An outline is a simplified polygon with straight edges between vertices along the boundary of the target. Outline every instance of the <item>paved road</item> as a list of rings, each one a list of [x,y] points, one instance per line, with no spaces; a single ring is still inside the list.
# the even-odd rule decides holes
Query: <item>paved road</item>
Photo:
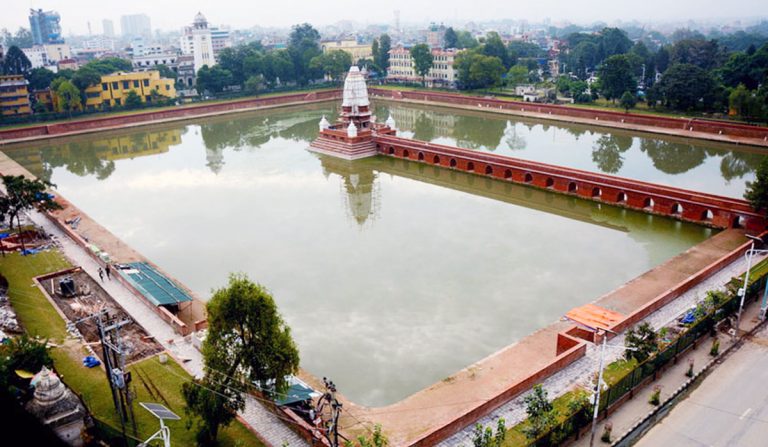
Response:
[[[763,328],[755,338],[747,342],[737,351],[714,370],[690,396],[678,404],[665,419],[645,435],[636,445],[640,447],[665,446],[706,446],[763,447],[768,445],[768,329]]]

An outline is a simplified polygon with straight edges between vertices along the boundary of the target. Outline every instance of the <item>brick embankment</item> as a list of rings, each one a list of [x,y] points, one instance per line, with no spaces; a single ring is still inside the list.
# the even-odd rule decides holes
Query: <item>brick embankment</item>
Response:
[[[768,128],[764,127],[691,118],[677,118],[616,112],[585,108],[504,100],[487,97],[471,96],[439,92],[421,91],[401,91],[386,89],[369,88],[369,92],[372,97],[411,103],[453,107],[468,110],[522,116],[545,120],[584,124],[592,126],[626,129],[638,132],[645,132],[731,143],[768,147]]]
[[[0,128],[0,145],[75,135],[154,124],[197,118],[216,116],[224,114],[237,113],[296,105],[319,103],[337,99],[341,97],[341,90],[324,90],[307,93],[289,94],[276,96],[251,98],[243,100],[186,106],[182,106],[160,110],[123,115],[118,115],[76,120],[44,125],[5,129]]]

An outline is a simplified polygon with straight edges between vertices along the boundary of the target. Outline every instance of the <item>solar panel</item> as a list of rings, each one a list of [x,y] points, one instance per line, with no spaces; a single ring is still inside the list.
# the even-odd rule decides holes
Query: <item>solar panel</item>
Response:
[[[140,402],[139,404],[159,419],[170,420],[180,420],[181,418],[166,407],[164,405],[155,403],[148,403]]]

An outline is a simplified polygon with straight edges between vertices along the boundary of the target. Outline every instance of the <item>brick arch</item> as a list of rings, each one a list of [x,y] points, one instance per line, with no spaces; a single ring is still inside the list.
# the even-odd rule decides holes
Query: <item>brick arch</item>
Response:
[[[573,181],[569,182],[567,191],[570,193],[577,193],[579,188],[577,183]]]
[[[512,171],[510,169],[506,169],[504,173],[504,178],[507,179],[511,179],[512,177]]]
[[[746,223],[746,219],[743,216],[739,215],[735,215],[731,220],[731,228],[743,228],[745,223]]]
[[[472,172],[474,172],[475,168],[475,167],[474,163],[470,161],[467,165],[467,171]]]
[[[390,155],[394,155],[395,153],[395,148],[393,146],[389,146],[389,147],[388,151]]]
[[[493,173],[493,167],[490,165],[486,165],[485,172],[486,175],[492,175]]]
[[[456,168],[457,166],[457,162],[455,158],[452,158],[449,163],[451,168]]]
[[[423,161],[425,157],[424,158],[424,154],[423,152],[419,152],[417,157],[419,161]]]
[[[714,218],[714,214],[711,209],[706,209],[702,211],[700,218],[703,221],[710,221]]]
[[[594,198],[601,198],[602,194],[602,190],[598,187],[596,186],[592,188],[591,197]]]
[[[683,206],[679,203],[675,203],[672,207],[671,209],[671,213],[674,215],[682,215],[684,210]]]
[[[555,182],[553,178],[552,177],[548,177],[546,180],[545,185],[547,188],[551,188],[554,187]]]
[[[653,208],[655,205],[654,199],[650,197],[646,197],[643,202],[643,208],[646,209],[653,209]]]
[[[532,183],[533,181],[533,176],[531,173],[527,172],[524,176],[524,182],[527,183]]]
[[[409,151],[407,150],[403,150],[403,155],[401,155],[405,158],[409,158]]]
[[[433,163],[436,164],[440,164],[440,157],[437,155],[436,154],[433,158]]]
[[[616,198],[616,202],[619,203],[627,203],[628,198],[626,193],[622,191],[621,191],[617,194]]]

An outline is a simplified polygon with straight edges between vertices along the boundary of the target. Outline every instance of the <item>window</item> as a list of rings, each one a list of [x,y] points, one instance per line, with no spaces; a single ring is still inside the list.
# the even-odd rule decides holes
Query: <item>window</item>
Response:
[[[126,90],[130,88],[130,81],[129,81],[125,80],[127,81],[122,81],[123,89],[127,89]]]
[[[114,99],[115,105],[121,105],[121,99],[119,98]]]
[[[139,82],[138,80],[134,80],[133,82],[133,86],[134,88],[138,88],[139,86]]]
[[[113,90],[118,89],[118,82],[112,82],[112,88]]]
[[[104,91],[108,91],[109,87],[108,88],[108,83],[102,83],[102,90]]]
[[[149,85],[149,80],[145,79],[144,81],[143,79],[143,83],[144,87],[148,87]]]
[[[170,89],[170,84],[166,84],[165,87],[165,88],[168,92]]]

